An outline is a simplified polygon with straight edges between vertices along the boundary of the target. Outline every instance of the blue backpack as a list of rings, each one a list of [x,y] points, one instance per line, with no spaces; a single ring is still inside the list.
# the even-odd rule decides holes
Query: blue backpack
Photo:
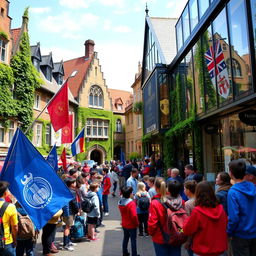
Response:
[[[70,231],[71,237],[71,238],[76,239],[74,240],[81,239],[85,236],[85,228],[84,224],[85,220],[84,217],[80,216],[76,216],[75,219],[74,225],[71,228],[71,233]]]

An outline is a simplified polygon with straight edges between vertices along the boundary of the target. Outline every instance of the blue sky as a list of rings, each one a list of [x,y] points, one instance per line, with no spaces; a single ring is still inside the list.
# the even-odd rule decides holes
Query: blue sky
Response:
[[[30,18],[29,25],[30,44],[33,45],[40,41],[42,54],[45,55],[52,51],[54,62],[61,60],[66,60],[82,56],[84,55],[84,43],[87,39],[91,39],[95,41],[95,50],[98,54],[106,82],[108,87],[118,89],[129,90],[134,80],[134,76],[137,71],[138,62],[142,60],[142,51],[144,35],[145,15],[145,3],[148,2],[149,15],[153,17],[178,17],[186,4],[187,0],[112,0],[9,0],[10,4],[9,15],[12,19],[12,28],[21,27],[22,15],[26,7],[30,7],[29,14]]]

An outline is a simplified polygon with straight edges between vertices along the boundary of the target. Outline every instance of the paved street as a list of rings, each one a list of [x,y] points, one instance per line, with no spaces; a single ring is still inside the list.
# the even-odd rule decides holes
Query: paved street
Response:
[[[99,228],[100,232],[100,240],[93,242],[85,242],[87,241],[79,242],[75,248],[75,252],[61,251],[55,256],[67,256],[71,255],[80,256],[122,256],[121,246],[123,234],[120,225],[120,217],[118,209],[117,204],[119,197],[113,198],[111,195],[109,198],[110,211],[110,215],[108,217],[104,217],[104,223],[105,227]],[[138,253],[142,256],[154,256],[153,245],[150,237],[138,237],[137,242],[138,249]],[[41,241],[39,239],[36,249],[36,256],[42,255]],[[60,230],[56,235],[56,244],[61,243],[63,234]],[[183,254],[184,256],[187,254]]]

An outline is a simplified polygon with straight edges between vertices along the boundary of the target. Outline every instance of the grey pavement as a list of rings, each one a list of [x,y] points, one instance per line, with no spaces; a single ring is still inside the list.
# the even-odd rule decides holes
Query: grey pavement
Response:
[[[71,252],[67,251],[58,251],[60,252],[54,255],[59,256],[115,256],[122,256],[122,250],[121,248],[123,236],[122,230],[120,224],[120,216],[119,211],[117,205],[119,197],[113,198],[110,194],[109,198],[110,216],[104,217],[103,224],[106,226],[98,228],[100,232],[99,235],[100,241],[89,241],[91,242],[84,241],[78,242],[75,247],[75,251]],[[153,244],[150,237],[138,237],[137,240],[138,253],[141,256],[153,256],[154,254]],[[55,244],[62,243],[62,239],[63,233],[60,228],[57,232],[56,237]],[[42,255],[42,248],[40,239],[39,238],[36,248],[36,256]],[[187,256],[186,252],[183,252],[182,256]],[[129,252],[130,250],[130,243],[129,245]]]

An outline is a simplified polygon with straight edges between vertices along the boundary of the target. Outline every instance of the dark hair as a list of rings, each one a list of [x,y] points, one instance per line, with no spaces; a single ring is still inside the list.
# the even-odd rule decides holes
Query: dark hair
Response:
[[[89,189],[91,189],[89,190],[93,192],[98,188],[96,187],[100,187],[99,186],[97,182],[92,182],[94,183],[91,183]]]
[[[185,168],[190,170],[194,171],[194,169],[193,165],[189,164],[185,166]]]
[[[139,171],[137,170],[139,169],[134,168],[133,167],[131,173],[133,174]]]
[[[9,184],[8,182],[4,181],[0,181],[0,197],[3,197],[4,195],[4,194],[8,188]]]
[[[84,181],[82,175],[81,175],[77,177],[76,180],[76,185],[79,189],[84,183]]]
[[[103,168],[103,173],[104,171],[107,175],[109,171],[108,168]]]
[[[176,180],[172,180],[168,182],[168,191],[171,195],[171,196],[176,198],[179,194],[181,190],[182,186],[180,182]]]
[[[203,179],[203,175],[200,173],[198,173],[194,175],[193,180],[197,182],[198,183],[202,181]]]
[[[98,172],[94,170],[95,171],[91,171],[90,174],[92,176],[93,176],[98,173]]]
[[[132,187],[128,186],[125,186],[121,188],[121,193],[124,198],[130,198],[130,194],[131,195],[133,190]]]
[[[87,173],[81,173],[81,175],[84,179],[85,178],[91,174]]]
[[[184,187],[189,190],[192,194],[195,194],[196,186],[197,186],[197,182],[194,180],[189,180],[184,183]]]
[[[145,161],[147,164],[151,161],[149,159],[145,159]]]
[[[70,185],[76,182],[76,179],[72,178],[73,177],[69,177],[64,180],[64,181],[68,188],[69,187],[72,186]]]
[[[126,160],[126,164],[129,164],[129,160]]]
[[[71,169],[69,172],[69,173],[71,176],[77,172],[77,169]]]
[[[218,173],[218,174],[220,178],[220,180],[221,180],[223,185],[230,185],[231,184],[230,181],[231,180],[230,175],[226,172],[222,172]]]
[[[233,176],[237,179],[243,179],[245,175],[246,169],[246,165],[244,160],[240,159],[236,160],[232,160],[229,164],[229,169]]]
[[[214,208],[219,204],[214,191],[210,183],[206,181],[201,181],[203,182],[198,183],[196,187],[195,194],[195,205],[198,206],[202,206]]]
[[[97,165],[95,163],[93,166],[93,169],[96,169],[97,167]]]
[[[155,181],[155,177],[149,177],[149,182],[153,183],[153,185]]]

